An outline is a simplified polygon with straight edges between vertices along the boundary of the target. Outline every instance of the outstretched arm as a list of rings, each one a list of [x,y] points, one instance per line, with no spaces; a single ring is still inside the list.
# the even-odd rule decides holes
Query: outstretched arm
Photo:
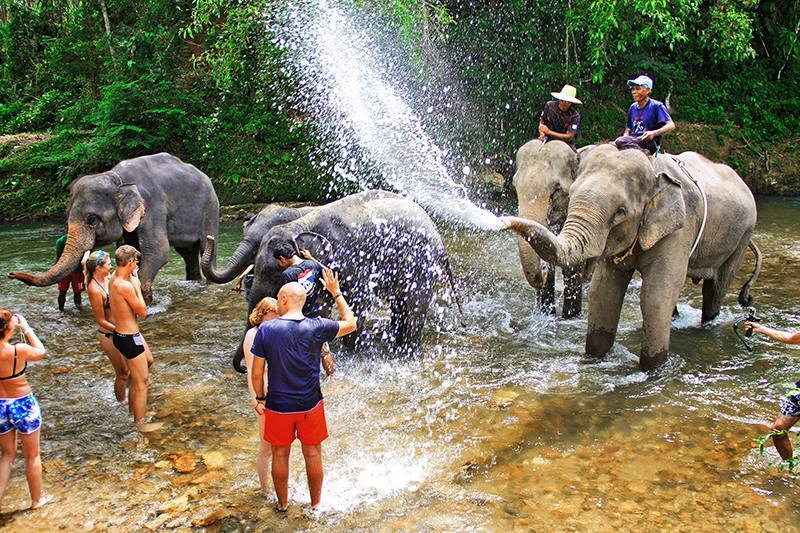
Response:
[[[329,268],[323,268],[323,281],[327,290],[329,291],[337,305],[341,320],[338,321],[339,327],[337,338],[349,334],[357,329],[357,324],[356,319],[353,313],[341,292],[337,275]]]
[[[746,322],[744,326],[751,328],[754,332],[763,334],[772,340],[786,344],[800,344],[800,332],[792,333],[778,330],[761,325],[757,323],[750,322]]]

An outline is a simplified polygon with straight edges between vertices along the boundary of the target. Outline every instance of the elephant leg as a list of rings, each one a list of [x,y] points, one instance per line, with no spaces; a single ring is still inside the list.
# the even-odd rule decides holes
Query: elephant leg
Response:
[[[642,270],[642,287],[640,293],[640,306],[643,318],[642,331],[643,336],[640,360],[640,368],[644,370],[650,370],[660,365],[666,358],[669,347],[673,312],[685,280],[688,261],[677,258],[655,261]]]
[[[414,293],[410,293],[400,300],[397,305],[392,306],[392,312],[391,329],[394,334],[396,345],[404,352],[416,351],[421,343],[421,337],[431,297],[431,290]]]
[[[740,268],[750,240],[749,233],[744,240],[739,245],[732,255],[724,262],[718,270],[714,279],[705,279],[703,282],[702,294],[703,292],[702,324],[710,321],[717,317],[720,311],[723,299],[728,290],[733,279]]]
[[[170,246],[168,241],[165,236],[151,237],[145,234],[139,233],[139,242],[142,255],[139,273],[143,297],[147,304],[151,304],[153,300],[152,293],[152,285],[155,277],[159,270],[168,262],[170,254]]]
[[[555,315],[556,311],[555,300],[555,267],[551,266],[546,280],[542,287],[537,290],[537,300],[536,305],[538,310],[544,314]]]
[[[200,243],[198,242],[186,247],[175,247],[176,250],[183,259],[185,264],[186,276],[186,280],[191,280],[198,281],[202,279],[201,274],[199,258],[200,258]]]
[[[566,267],[562,269],[564,281],[564,289],[562,315],[563,319],[571,319],[579,316],[581,312],[582,302],[582,268]]]
[[[615,339],[621,310],[626,290],[630,281],[633,271],[622,271],[615,268],[609,260],[601,260],[596,263],[589,291],[588,322],[586,344],[586,353],[591,356],[598,357],[604,356],[612,347]]]

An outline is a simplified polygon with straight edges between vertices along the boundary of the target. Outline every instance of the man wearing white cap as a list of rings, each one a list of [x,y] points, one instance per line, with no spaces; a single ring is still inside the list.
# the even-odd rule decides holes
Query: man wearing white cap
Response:
[[[628,80],[627,84],[630,88],[634,101],[630,107],[627,116],[626,128],[623,135],[615,140],[615,144],[620,150],[628,148],[637,148],[654,155],[660,145],[662,136],[674,130],[676,127],[665,105],[661,102],[650,98],[650,93],[653,87],[653,81],[649,76],[641,75],[634,79]]]
[[[580,128],[580,114],[574,105],[583,103],[576,98],[576,88],[570,85],[565,85],[559,93],[551,93],[557,100],[547,102],[541,114],[539,124],[539,139],[545,142],[552,140],[560,140],[566,143],[575,151],[574,138]]]

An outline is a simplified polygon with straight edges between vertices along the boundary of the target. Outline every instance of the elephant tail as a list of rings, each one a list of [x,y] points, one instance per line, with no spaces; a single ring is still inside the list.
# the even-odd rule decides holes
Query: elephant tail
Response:
[[[757,280],[761,270],[762,258],[761,252],[752,240],[750,240],[748,246],[750,250],[754,253],[756,261],[755,268],[749,279],[745,282],[740,291],[738,298],[739,304],[743,307],[748,307],[752,305],[753,299],[750,293],[750,291]]]
[[[446,251],[443,255],[443,263],[446,273],[448,277],[452,294],[455,301],[459,310],[460,315],[463,317],[464,313],[460,300],[453,273],[450,265],[448,256],[447,256]]]

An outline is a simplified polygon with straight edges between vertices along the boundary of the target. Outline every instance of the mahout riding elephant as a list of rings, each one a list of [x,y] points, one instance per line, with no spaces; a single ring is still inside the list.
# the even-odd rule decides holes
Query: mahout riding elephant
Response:
[[[563,141],[543,142],[537,139],[528,142],[518,149],[516,156],[516,171],[513,178],[513,184],[517,195],[519,216],[539,223],[547,227],[557,235],[560,231],[566,219],[569,199],[569,190],[575,178],[578,166],[578,155]],[[546,313],[555,314],[555,266],[540,259],[536,252],[520,235],[518,241],[520,259],[526,279],[537,292],[537,307]],[[581,312],[582,280],[583,265],[563,267],[564,289],[562,315],[566,319],[578,316]]]
[[[77,268],[85,251],[123,240],[139,249],[142,253],[139,275],[144,298],[147,303],[152,303],[152,283],[159,269],[168,262],[171,245],[183,257],[186,267],[186,280],[201,280],[199,258],[204,248],[206,235],[217,236],[219,220],[219,203],[210,179],[194,166],[166,153],[160,153],[121,161],[109,171],[81,177],[70,184],[70,198],[67,208],[68,237],[64,251],[57,263],[43,274],[12,272],[9,277],[18,279],[29,285],[42,286],[52,285]]]
[[[351,346],[363,338],[365,318],[385,301],[391,312],[388,336],[400,353],[412,353],[418,349],[427,312],[434,293],[434,285],[444,269],[450,274],[444,244],[434,224],[424,210],[412,201],[390,192],[371,190],[352,195],[320,207],[291,222],[275,226],[263,236],[255,259],[254,280],[247,305],[251,310],[263,297],[276,295],[282,283],[282,272],[273,256],[273,250],[279,242],[294,241],[299,249],[308,249],[317,260],[338,272],[343,293],[358,319],[360,330],[351,342]],[[234,358],[234,367],[241,371],[241,342]],[[214,243],[208,242],[206,256],[211,254]],[[212,258],[204,256],[204,262]]]
[[[302,207],[296,208],[272,204],[263,208],[245,227],[243,238],[232,255],[223,267],[218,268],[216,264],[216,240],[211,240],[212,247],[205,250],[201,263],[202,271],[208,281],[219,284],[228,283],[242,273],[249,265],[253,264],[262,238],[272,227],[295,220],[317,208],[315,207]]]
[[[538,223],[517,217],[504,217],[507,227],[522,235],[543,259],[559,265],[577,265],[591,258],[597,258],[589,292],[589,307],[586,352],[592,356],[604,356],[613,345],[625,292],[634,271],[641,272],[640,306],[643,318],[643,342],[639,365],[644,369],[653,369],[665,359],[669,346],[671,317],[686,276],[703,283],[702,321],[707,322],[718,315],[722,301],[750,246],[756,256],[756,269],[739,293],[739,303],[749,305],[749,289],[756,280],[760,267],[760,253],[750,239],[756,222],[756,206],[751,192],[737,174],[728,166],[711,162],[697,153],[686,152],[676,156],[660,155],[653,164],[638,150],[619,151],[612,145],[601,145],[582,155],[576,180],[571,187],[568,216],[558,237]]]

